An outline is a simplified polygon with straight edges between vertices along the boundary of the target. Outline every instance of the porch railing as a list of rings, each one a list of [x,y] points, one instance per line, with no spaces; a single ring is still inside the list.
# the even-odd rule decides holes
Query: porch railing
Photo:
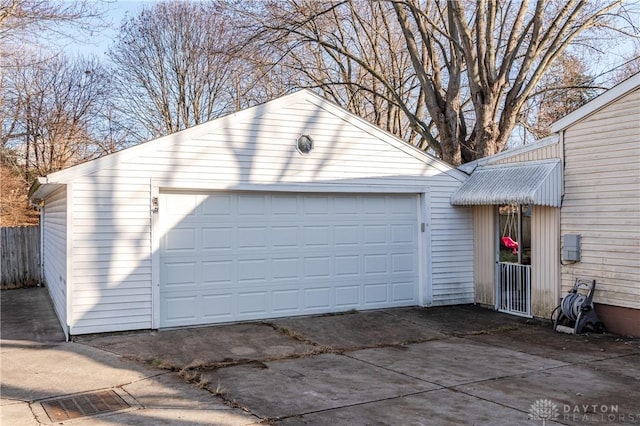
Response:
[[[526,265],[504,262],[499,262],[499,271],[498,304],[498,310],[507,313],[529,317],[531,317],[531,265]]]

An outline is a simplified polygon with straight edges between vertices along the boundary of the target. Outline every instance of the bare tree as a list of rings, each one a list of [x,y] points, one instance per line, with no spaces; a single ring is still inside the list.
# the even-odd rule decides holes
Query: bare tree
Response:
[[[598,31],[618,31],[627,36],[638,35],[634,26],[629,34],[614,26],[621,15],[628,16],[622,1],[580,1],[552,2],[544,0],[513,2],[481,0],[477,2],[458,0],[445,1],[391,0],[375,3],[380,13],[396,22],[395,31],[402,35],[402,46],[376,50],[378,40],[385,40],[386,35],[377,28],[370,30],[375,42],[362,44],[358,38],[366,35],[371,22],[366,13],[367,0],[333,0],[322,2],[310,0],[290,0],[286,2],[275,1],[263,9],[268,16],[260,16],[262,33],[271,44],[290,46],[282,55],[289,55],[302,45],[336,58],[334,63],[355,64],[370,76],[370,80],[357,79],[382,98],[387,97],[401,110],[412,129],[422,139],[416,143],[429,148],[446,161],[458,164],[496,153],[504,148],[529,99],[540,91],[542,80],[556,60],[568,49],[575,45],[594,46],[599,42],[594,37]],[[408,55],[419,90],[409,84],[403,86],[390,77],[394,73],[389,55]],[[410,97],[403,96],[408,87],[413,87]]]
[[[551,124],[582,106],[597,95],[599,90],[604,88],[596,84],[595,78],[587,73],[584,59],[571,54],[565,53],[549,68],[549,72],[541,78],[539,86],[541,90],[530,95],[527,104],[523,106],[519,123],[536,138],[542,138],[550,135],[550,128]]]
[[[144,9],[138,16],[130,18],[122,24],[121,32],[109,54],[115,66],[115,75],[118,82],[120,105],[122,112],[133,118],[148,133],[139,137],[150,136],[155,137],[174,132],[206,121],[233,110],[234,105],[228,94],[228,88],[233,86],[234,64],[232,50],[235,45],[234,32],[222,8],[216,3],[198,3],[173,1],[159,3]]]
[[[249,17],[254,23],[245,30],[253,36],[250,42],[255,42],[260,50],[260,63],[254,66],[259,69],[266,67],[271,70],[263,84],[270,84],[274,71],[288,88],[314,88],[327,98],[387,130],[417,144],[417,133],[412,129],[411,116],[423,115],[422,90],[417,80],[397,21],[389,12],[389,5],[382,2],[363,1],[337,2],[292,1],[287,3],[276,1],[254,10],[242,9],[239,13]]]
[[[4,60],[11,59],[8,64],[4,62],[3,66],[10,65],[16,57],[21,57],[24,52],[25,45],[36,45],[54,36],[61,36],[68,39],[76,37],[80,34],[95,30],[102,25],[101,20],[103,14],[98,3],[85,0],[68,1],[60,0],[0,0],[0,57]]]
[[[107,73],[96,59],[84,59],[70,60],[63,56],[47,60],[30,60],[28,67],[17,64],[7,71],[1,97],[6,100],[2,122],[2,133],[0,139],[5,159],[11,154],[21,159],[16,161],[24,170],[24,174],[28,181],[36,175],[43,175],[92,158],[104,153],[96,140],[105,136],[97,127],[105,118],[104,114],[110,89]]]
[[[38,223],[38,212],[33,208],[28,207],[28,201],[24,178],[7,164],[0,157],[0,226],[11,226],[32,225]]]

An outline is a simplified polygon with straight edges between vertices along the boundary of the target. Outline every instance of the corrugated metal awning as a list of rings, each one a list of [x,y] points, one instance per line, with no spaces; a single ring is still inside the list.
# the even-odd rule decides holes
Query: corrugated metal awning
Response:
[[[469,178],[451,197],[451,205],[497,205],[514,203],[519,204],[528,204],[555,207],[561,207],[562,189],[562,171],[560,159],[482,166],[474,170]]]

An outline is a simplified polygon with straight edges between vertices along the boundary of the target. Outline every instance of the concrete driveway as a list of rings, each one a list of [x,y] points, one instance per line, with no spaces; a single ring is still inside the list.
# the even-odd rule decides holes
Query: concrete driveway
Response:
[[[165,386],[175,390],[176,400],[192,398],[181,386],[187,386],[201,402],[209,404],[209,418],[169,419],[164,424],[229,424],[236,420],[270,424],[361,425],[455,425],[572,424],[640,424],[640,344],[639,340],[607,335],[572,336],[553,333],[548,323],[509,316],[474,306],[437,308],[406,308],[155,332],[142,332],[78,337],[74,343],[60,344],[113,357],[122,363],[132,363],[137,371],[154,372],[166,381],[181,378]],[[100,417],[103,424],[147,424],[142,416],[122,419],[123,413],[116,412]],[[229,410],[230,418],[221,416],[223,408]],[[138,393],[147,387],[140,381]],[[139,408],[146,408],[143,397]]]

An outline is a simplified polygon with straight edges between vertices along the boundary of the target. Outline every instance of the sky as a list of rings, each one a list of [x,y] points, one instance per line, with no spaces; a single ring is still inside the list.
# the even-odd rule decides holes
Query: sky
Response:
[[[119,28],[124,18],[128,16],[136,16],[145,5],[152,5],[160,0],[99,0],[100,7],[105,13],[104,17],[105,23],[108,27],[94,32],[91,34],[83,34],[74,41],[65,45],[64,49],[67,53],[74,54],[93,54],[101,58],[107,51],[110,47],[118,33]],[[92,0],[97,3],[97,0]]]

